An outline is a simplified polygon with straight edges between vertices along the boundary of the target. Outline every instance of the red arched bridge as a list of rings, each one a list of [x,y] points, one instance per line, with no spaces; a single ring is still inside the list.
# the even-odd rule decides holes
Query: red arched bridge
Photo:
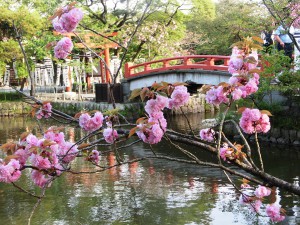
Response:
[[[151,86],[155,82],[159,82],[163,81],[171,83],[178,82],[192,82],[198,84],[209,84],[216,85],[222,82],[227,82],[231,75],[228,71],[228,67],[230,56],[212,55],[190,55],[188,56],[184,56],[169,58],[147,62],[139,64],[126,63],[124,76],[125,82],[123,83],[124,93],[125,94],[137,88],[141,88],[147,86]]]

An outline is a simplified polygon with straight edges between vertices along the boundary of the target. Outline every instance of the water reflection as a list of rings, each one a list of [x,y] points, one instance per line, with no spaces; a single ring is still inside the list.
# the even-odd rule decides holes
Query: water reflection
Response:
[[[256,217],[246,206],[241,206],[238,202],[239,195],[226,180],[221,171],[206,167],[200,167],[161,160],[152,160],[147,160],[111,168],[105,172],[94,174],[86,174],[74,175],[67,172],[59,178],[46,193],[46,197],[34,215],[32,224],[133,224],[179,224],[224,224],[228,225],[233,224],[270,224],[267,218]],[[0,183],[0,212],[1,224],[24,224],[37,200],[21,192],[9,185]],[[265,164],[266,170],[299,183],[299,154],[292,151],[283,151],[272,148],[265,152],[263,157],[267,159]],[[38,128],[28,120],[9,122],[1,117],[0,123],[7,124],[0,127],[0,138],[1,144],[8,139],[17,139],[19,134],[27,129],[32,129],[38,134]],[[288,217],[282,224],[299,224],[299,196],[293,196],[280,191],[282,206],[286,208]],[[127,160],[139,157],[149,156],[153,154],[147,145],[139,143],[121,155]],[[94,171],[95,167],[79,158],[72,165],[73,171]],[[163,154],[175,155],[180,157],[180,153],[176,153],[167,143],[163,143],[159,146],[155,146],[154,151]],[[114,166],[117,157],[112,153],[101,156],[100,164]],[[25,177],[30,175],[27,171],[19,183],[25,188],[32,191],[37,190]],[[65,127],[70,140],[74,140],[79,136],[85,135],[81,132]],[[178,118],[174,126],[184,126],[185,122]],[[203,158],[209,160],[211,156],[203,154]],[[196,149],[189,149],[194,152],[200,152]],[[195,118],[193,125],[200,119]],[[284,168],[278,168],[279,162]]]

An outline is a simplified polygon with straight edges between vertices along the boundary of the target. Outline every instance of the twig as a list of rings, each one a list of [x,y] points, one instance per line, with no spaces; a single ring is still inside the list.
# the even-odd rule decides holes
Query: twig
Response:
[[[261,153],[260,148],[259,142],[258,139],[257,133],[255,130],[255,139],[257,147],[257,150],[259,157],[261,168],[262,171],[264,171],[264,167]]]
[[[40,198],[42,197],[40,196],[36,196],[38,195],[33,194],[19,186],[13,182],[12,181],[12,185],[23,192],[26,193],[31,196],[39,199]]]

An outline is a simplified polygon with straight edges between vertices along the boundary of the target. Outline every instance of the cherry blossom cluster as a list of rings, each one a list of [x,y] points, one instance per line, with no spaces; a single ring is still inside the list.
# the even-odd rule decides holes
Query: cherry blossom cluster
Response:
[[[62,14],[58,16],[55,17],[52,21],[53,26],[56,31],[62,33],[64,33],[73,32],[76,28],[78,24],[82,19],[83,17],[83,13],[80,9],[67,6],[62,9]],[[60,59],[64,59],[69,55],[73,48],[73,44],[70,38],[68,37],[64,37],[58,42],[54,48],[55,57]]]
[[[104,118],[102,113],[100,112],[96,112],[93,117],[89,116],[91,115],[87,113],[83,113],[79,118],[79,123],[80,127],[84,129],[85,131],[92,132],[97,130],[101,128],[102,127]]]
[[[43,104],[40,109],[35,113],[37,114],[35,114],[37,119],[47,118],[51,117],[52,111],[51,113],[52,109],[52,105],[48,102],[44,104]]]
[[[201,129],[199,133],[201,139],[209,142],[213,142],[215,139],[215,132],[214,130],[210,128],[205,128],[207,129]]]
[[[57,130],[56,127],[50,127],[45,133],[41,139],[30,133],[16,144],[16,150],[13,155],[13,158],[7,164],[1,160],[0,167],[0,182],[16,182],[21,177],[21,172],[24,168],[28,167],[32,168],[31,176],[33,183],[42,188],[46,186],[49,186],[53,177],[58,176],[64,171],[67,165],[75,159],[79,152],[78,147],[72,143],[65,140],[64,133]],[[26,165],[26,163],[30,163],[30,165]]]
[[[216,87],[212,87],[206,94],[206,98],[207,102],[215,105],[219,105],[222,103],[229,103],[231,97],[233,101],[242,98],[244,98],[254,93],[258,90],[259,78],[258,74],[252,71],[257,67],[258,59],[258,55],[256,50],[252,50],[252,51],[249,55],[245,55],[243,51],[238,49],[237,47],[233,47],[232,54],[230,58],[228,71],[233,75],[229,80],[228,84],[222,85]]]
[[[17,181],[19,179],[21,175],[21,171],[20,170],[21,166],[19,161],[15,159],[11,159],[8,163],[5,163],[1,158],[0,160],[0,182],[10,183],[13,182]]]
[[[239,202],[242,204],[246,205],[246,204],[250,206],[253,211],[257,213],[261,213],[262,209],[265,209],[265,211],[266,215],[270,218],[272,222],[278,222],[283,221],[285,217],[282,212],[281,205],[277,202],[273,202],[275,203],[268,204],[263,208],[262,205],[262,201],[265,199],[263,198],[268,196],[271,194],[271,190],[268,188],[264,186],[258,185],[258,187],[253,191],[251,191],[251,186],[247,184],[246,187],[243,185],[242,193],[240,196]]]
[[[81,20],[82,20],[83,16],[83,12],[78,8],[73,8],[69,9],[68,5],[67,7],[64,7],[63,10],[62,14],[60,17],[58,16],[53,19],[52,23],[54,28],[57,32],[64,33],[70,32],[74,31]]]
[[[55,57],[60,59],[64,59],[69,55],[73,48],[73,44],[70,38],[68,37],[63,37],[60,41],[59,40],[54,48],[54,51]]]
[[[170,108],[168,109],[177,108],[182,106],[188,102],[190,95],[188,92],[186,86],[180,85],[175,87],[170,97],[170,98],[165,97],[160,95],[156,95],[154,99],[151,99],[147,101],[145,106],[145,110],[148,115],[148,119],[147,122],[143,121],[143,123],[139,123],[136,128],[138,128],[136,132],[139,138],[143,140],[143,142],[151,144],[155,144],[161,141],[162,138],[167,126],[167,122],[164,117],[163,112],[164,108]]]
[[[118,136],[118,134],[116,130],[112,128],[114,127],[111,126],[109,126],[103,130],[103,135],[106,142],[111,144],[115,142],[117,140]]]
[[[99,151],[95,150],[92,150],[88,157],[87,156],[87,160],[95,164],[98,164],[100,159],[99,155]]]
[[[88,132],[92,132],[98,130],[102,127],[105,120],[107,121],[106,124],[107,125],[105,129],[104,127],[103,134],[104,138],[106,142],[111,144],[115,142],[117,140],[118,136],[117,130],[114,129],[109,117],[105,117],[105,119],[103,115],[101,112],[97,112],[92,116],[88,113],[84,113],[80,115],[79,120],[79,124],[81,128]]]
[[[267,133],[270,129],[270,123],[268,115],[266,114],[261,113],[258,109],[252,109],[246,108],[243,112],[239,124],[242,129],[245,133],[251,134],[256,132],[259,133]]]

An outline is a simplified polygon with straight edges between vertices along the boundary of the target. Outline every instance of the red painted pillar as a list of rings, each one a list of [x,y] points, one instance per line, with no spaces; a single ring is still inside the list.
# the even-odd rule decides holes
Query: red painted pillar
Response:
[[[111,79],[110,74],[108,69],[109,67],[110,69],[110,60],[109,49],[107,46],[104,51],[105,58],[105,62],[108,68],[107,68],[105,68],[106,74],[106,78],[105,82],[107,83],[111,82]]]

